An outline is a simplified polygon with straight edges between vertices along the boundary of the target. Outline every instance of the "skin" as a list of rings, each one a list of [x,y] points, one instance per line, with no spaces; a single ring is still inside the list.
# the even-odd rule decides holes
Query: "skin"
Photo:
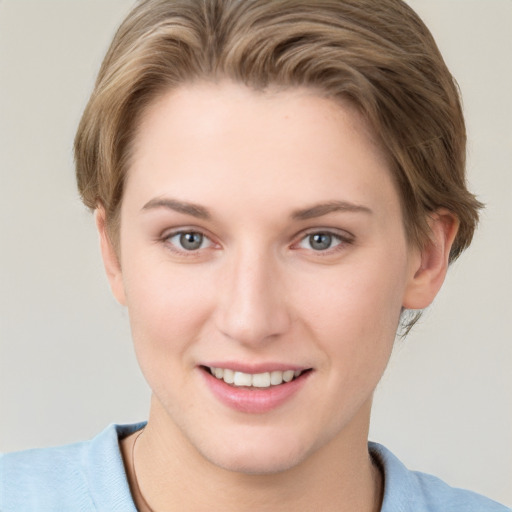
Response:
[[[384,156],[362,118],[349,104],[336,103],[305,89],[259,92],[228,82],[217,84],[199,83],[169,92],[150,105],[139,126],[121,208],[121,223],[117,253],[106,234],[104,210],[98,208],[96,216],[106,270],[115,298],[128,308],[138,361],[153,393],[149,421],[134,450],[139,488],[153,510],[205,510],[213,504],[221,510],[379,510],[382,491],[380,472],[373,466],[366,447],[372,396],[388,362],[402,308],[421,309],[431,303],[443,281],[458,221],[444,209],[431,216],[432,239],[421,251],[407,243],[399,198]],[[283,404],[262,414],[239,412],[218,401],[206,384],[201,366],[210,360],[251,364],[275,362],[311,369],[303,387]],[[196,232],[204,236],[200,249],[184,250],[178,232]],[[133,485],[133,436],[121,442],[128,476]],[[326,250],[314,250],[311,233],[331,233],[331,244]],[[133,497],[141,510],[147,509],[137,489]]]

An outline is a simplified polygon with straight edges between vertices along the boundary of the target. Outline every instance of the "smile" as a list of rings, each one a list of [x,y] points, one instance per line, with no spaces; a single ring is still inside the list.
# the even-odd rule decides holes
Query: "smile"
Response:
[[[200,365],[200,369],[206,385],[215,397],[223,404],[233,410],[244,413],[260,414],[269,412],[282,406],[287,402],[293,399],[305,386],[314,372],[312,368],[290,368],[279,364],[265,365],[266,367],[255,367],[251,373],[251,369],[241,364],[234,365],[230,368],[218,363],[209,365]],[[275,367],[282,366],[281,370]]]
[[[206,367],[210,374],[219,380],[223,380],[227,384],[238,387],[268,388],[272,386],[278,386],[284,383],[290,382],[297,378],[307,370],[295,370],[275,371],[251,374],[226,368],[210,367]]]

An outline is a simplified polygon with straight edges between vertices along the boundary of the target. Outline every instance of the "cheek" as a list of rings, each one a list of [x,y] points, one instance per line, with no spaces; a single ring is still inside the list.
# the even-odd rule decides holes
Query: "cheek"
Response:
[[[147,265],[134,265],[125,269],[125,288],[132,332],[135,348],[141,364],[152,358],[156,361],[164,359],[169,361],[183,353],[190,344],[197,339],[211,311],[212,302],[207,298],[212,296],[208,291],[209,283],[201,279],[201,272],[190,272],[188,267],[171,266],[168,262],[154,263]]]
[[[326,280],[320,279],[316,275],[309,283],[305,281],[302,293],[302,309],[319,328],[323,327],[329,330],[349,331],[354,335],[359,333],[363,339],[374,330],[376,335],[379,331],[387,332],[396,329],[400,313],[405,280],[403,274],[395,269],[378,265],[373,266],[361,264],[342,267],[326,276]]]
[[[369,258],[366,262],[362,258],[356,265],[341,266],[323,279],[316,277],[308,282],[304,280],[299,307],[307,329],[317,341],[322,351],[329,354],[326,364],[343,368],[348,381],[354,384],[366,379],[377,381],[387,364],[394,342],[400,315],[403,291],[405,286],[405,263],[392,266],[379,263],[390,260]]]

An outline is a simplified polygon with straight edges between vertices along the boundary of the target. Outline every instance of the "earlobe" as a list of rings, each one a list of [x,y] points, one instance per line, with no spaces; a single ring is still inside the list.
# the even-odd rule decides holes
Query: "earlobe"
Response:
[[[403,302],[403,307],[407,309],[423,309],[431,304],[443,284],[448,267],[450,251],[459,227],[459,222],[456,216],[447,209],[439,209],[430,216],[428,221],[430,228],[430,239],[421,250],[419,249],[413,258],[410,276]]]
[[[124,287],[123,279],[120,262],[116,251],[107,230],[105,210],[102,206],[98,206],[95,211],[95,220],[100,240],[100,247],[105,270],[113,295],[120,304],[126,305],[126,301]]]

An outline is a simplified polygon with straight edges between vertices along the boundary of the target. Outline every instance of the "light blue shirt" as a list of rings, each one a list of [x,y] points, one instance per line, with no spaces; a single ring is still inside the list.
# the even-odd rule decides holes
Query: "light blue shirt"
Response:
[[[141,428],[143,424],[121,426],[111,425],[92,440],[61,447],[31,450],[1,455],[0,460],[0,512],[136,512],[127,480],[119,447],[119,440]],[[451,487],[435,477],[421,473],[410,471],[386,448],[376,443],[369,443],[370,452],[383,470],[385,483],[384,496],[381,512],[506,512],[512,510],[472,492]]]

